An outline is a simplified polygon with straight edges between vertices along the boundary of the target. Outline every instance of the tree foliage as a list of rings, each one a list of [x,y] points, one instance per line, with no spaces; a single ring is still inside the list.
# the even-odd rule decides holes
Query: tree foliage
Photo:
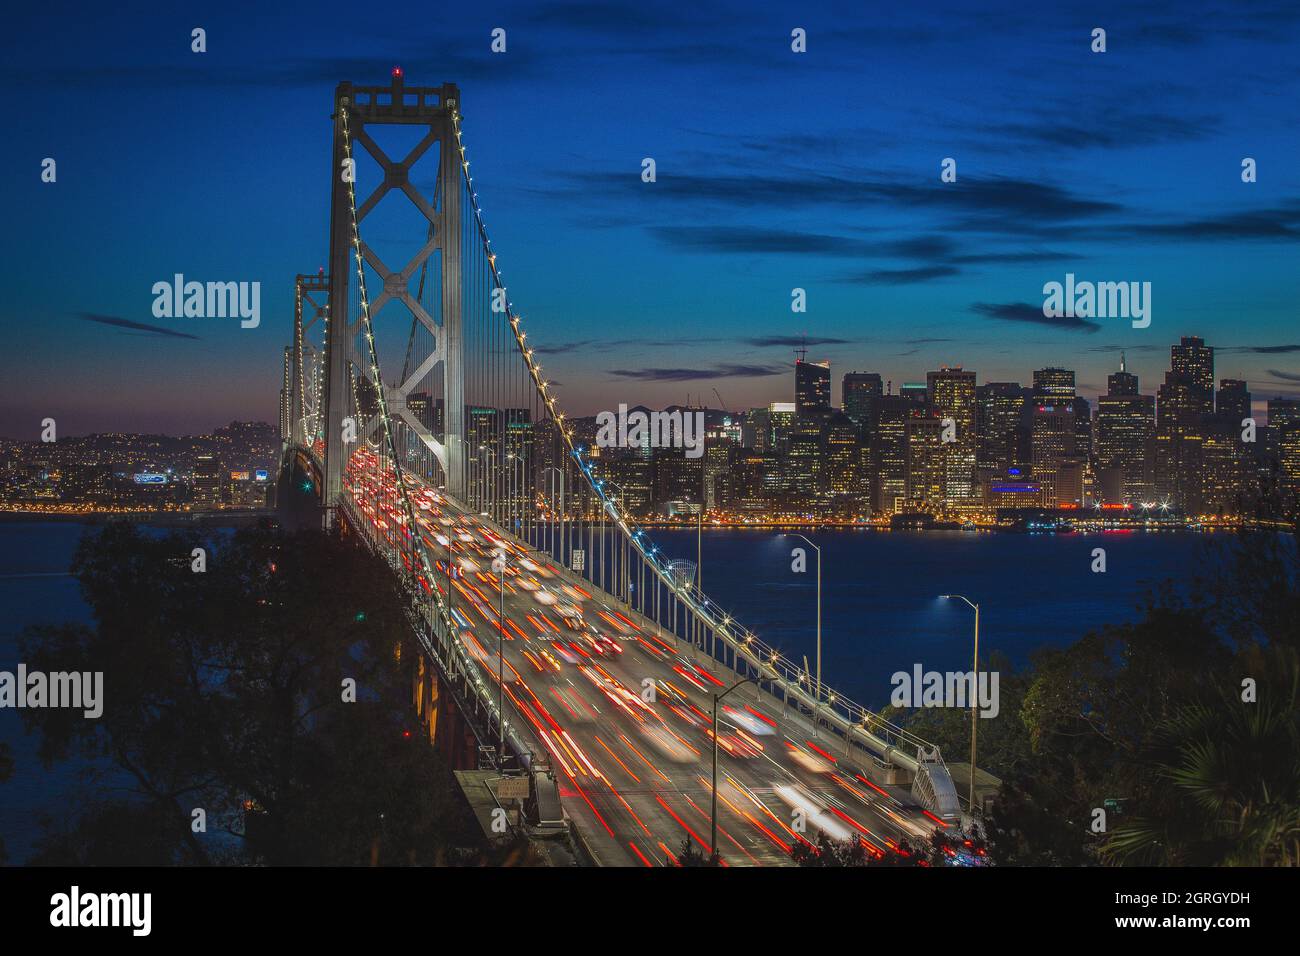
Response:
[[[997,862],[1026,865],[1142,864],[1149,865],[1294,865],[1300,862],[1300,668],[1300,584],[1294,537],[1263,533],[1237,535],[1208,559],[1204,578],[1177,589],[1166,583],[1149,596],[1139,620],[1089,633],[1069,647],[1040,651],[1025,671],[1001,677],[1002,705],[998,719],[980,722],[980,764],[1003,780],[988,827],[990,854]],[[948,709],[900,716],[920,735],[938,742],[946,754],[964,753],[970,718]],[[1253,683],[1255,698],[1250,700],[1243,682]]]
[[[71,757],[89,759],[100,783],[129,781],[131,792],[126,799],[88,789],[84,812],[71,821],[50,821],[35,860],[46,863],[216,863],[317,864],[432,863],[458,860],[457,849],[480,842],[437,753],[411,728],[409,672],[400,652],[408,633],[403,598],[385,564],[337,536],[312,531],[290,535],[271,528],[246,529],[215,543],[190,534],[152,535],[129,524],[115,524],[82,540],[72,566],[96,625],[29,628],[21,640],[31,669],[97,671],[104,673],[104,714],[96,721],[68,709],[24,710],[24,720],[39,737],[39,753],[45,764]],[[191,552],[208,547],[206,572],[191,571]],[[343,680],[356,680],[357,700],[344,702]],[[206,813],[206,833],[192,827],[196,807]]]

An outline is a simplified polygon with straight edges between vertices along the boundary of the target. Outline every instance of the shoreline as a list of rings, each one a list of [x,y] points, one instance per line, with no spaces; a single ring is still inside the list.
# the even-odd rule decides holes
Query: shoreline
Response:
[[[274,510],[233,510],[223,511],[185,512],[112,512],[104,511],[77,513],[31,511],[0,511],[0,523],[7,524],[25,523],[78,524],[103,525],[118,521],[168,527],[200,527],[252,525],[264,520],[278,520]]]

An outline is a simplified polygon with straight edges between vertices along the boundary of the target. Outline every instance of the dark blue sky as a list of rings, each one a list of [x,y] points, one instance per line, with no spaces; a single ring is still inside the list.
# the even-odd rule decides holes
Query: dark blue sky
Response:
[[[0,37],[9,105],[3,163],[5,295],[0,300],[0,434],[36,438],[41,418],[55,416],[64,435],[96,430],[205,430],[234,418],[275,420],[282,346],[289,340],[293,275],[324,263],[327,238],[331,94],[340,79],[379,84],[400,63],[410,85],[459,83],[475,183],[511,293],[571,412],[676,401],[717,388],[731,408],[791,399],[791,341],[806,333],[812,359],[831,359],[835,384],[847,369],[879,371],[898,385],[946,362],[976,369],[980,380],[1028,380],[1035,366],[1076,367],[1081,390],[1095,394],[1124,348],[1146,391],[1154,391],[1178,335],[1199,334],[1219,349],[1217,374],[1248,378],[1257,400],[1300,392],[1300,4],[1185,4],[894,4],[883,10],[859,3],[383,5],[319,2],[284,11],[271,4],[121,4],[87,12],[69,4],[21,5]],[[1118,319],[1050,323],[1041,316],[1042,285],[1073,271],[1080,279],[1151,281],[1153,323],[1141,331]],[[262,327],[245,331],[232,319],[153,319],[151,285],[178,271],[195,278],[262,282]],[[807,288],[808,313],[790,313],[790,289]],[[489,53],[491,29],[507,29],[507,54]],[[208,53],[190,53],[192,27],[207,29]],[[58,160],[58,183],[40,183],[42,158]],[[958,160],[958,182],[940,183],[942,158]],[[1242,157],[1258,161],[1258,183],[1241,183]],[[792,28],[807,29],[808,53],[790,52]],[[656,158],[658,183],[640,182],[644,156]],[[1107,29],[1107,53],[1090,52],[1090,31]],[[126,328],[118,320],[165,327],[170,334]]]

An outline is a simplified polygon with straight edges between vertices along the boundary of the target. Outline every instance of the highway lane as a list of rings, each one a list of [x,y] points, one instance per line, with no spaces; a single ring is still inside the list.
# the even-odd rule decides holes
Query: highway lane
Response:
[[[548,751],[561,783],[561,799],[595,855],[606,865],[669,865],[686,838],[707,855],[710,829],[712,695],[730,686],[728,671],[667,634],[608,595],[496,531],[419,480],[407,479],[421,532],[436,563],[434,587],[446,595],[448,543],[455,572],[451,602],[464,644],[493,682],[498,672],[498,643],[504,650],[505,690],[519,716]],[[790,848],[798,841],[815,841],[820,830],[837,839],[857,839],[873,854],[894,854],[902,840],[924,843],[938,822],[910,802],[905,790],[880,785],[865,768],[845,760],[838,739],[816,733],[803,718],[781,713],[779,703],[746,687],[734,692],[719,708],[718,850],[725,865],[778,865],[790,863]],[[396,547],[405,541],[406,510],[398,503],[391,476],[377,477],[368,450],[356,454],[345,480],[368,521]],[[503,549],[507,551],[503,622],[498,610],[502,587],[491,561]]]

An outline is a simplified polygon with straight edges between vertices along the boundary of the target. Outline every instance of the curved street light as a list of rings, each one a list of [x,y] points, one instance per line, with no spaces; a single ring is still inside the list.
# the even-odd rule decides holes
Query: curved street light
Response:
[[[971,710],[971,734],[970,779],[968,800],[972,817],[974,817],[975,809],[974,795],[975,791],[978,703],[978,695],[972,693]],[[943,594],[940,599],[961,600],[974,610],[974,641],[973,680],[978,683],[978,660],[979,620],[980,606],[964,596],[957,594]]]

